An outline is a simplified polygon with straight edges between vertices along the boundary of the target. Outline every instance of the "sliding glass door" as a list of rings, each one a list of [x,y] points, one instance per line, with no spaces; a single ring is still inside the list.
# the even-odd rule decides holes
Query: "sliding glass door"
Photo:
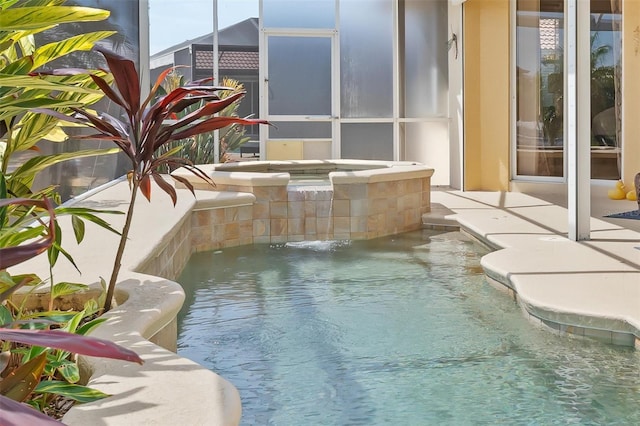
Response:
[[[515,86],[516,90],[515,111],[514,176],[518,178],[548,179],[561,181],[566,175],[564,124],[563,118],[565,109],[564,94],[564,25],[565,19],[564,0],[518,0],[516,6]],[[591,0],[590,62],[591,90],[590,110],[591,122],[586,124],[591,127],[590,139],[577,142],[591,146],[591,175],[593,179],[619,179],[622,149],[621,126],[621,18],[620,0]]]

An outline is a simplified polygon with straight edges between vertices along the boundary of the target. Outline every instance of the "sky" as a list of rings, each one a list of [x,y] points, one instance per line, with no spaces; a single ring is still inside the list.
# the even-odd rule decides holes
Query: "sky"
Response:
[[[213,29],[213,0],[149,0],[150,38],[150,53],[152,54],[181,42],[210,33]],[[250,17],[257,17],[259,12],[258,5],[258,0],[218,0],[218,7],[219,11],[218,24],[221,29]]]

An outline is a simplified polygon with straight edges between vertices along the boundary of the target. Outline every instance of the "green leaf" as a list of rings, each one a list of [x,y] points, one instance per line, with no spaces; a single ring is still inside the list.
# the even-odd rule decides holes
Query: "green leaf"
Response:
[[[25,56],[21,58],[16,60],[15,60],[3,69],[2,70],[3,73],[18,75],[27,75],[33,68],[33,56]]]
[[[101,307],[105,306],[107,290],[107,284],[104,278],[100,276],[100,283],[102,290],[101,294],[98,298],[98,306],[102,306]]]
[[[56,299],[55,298],[72,294],[83,291],[89,288],[87,285],[78,283],[65,282],[61,282],[54,285],[52,289],[52,298]]]
[[[14,228],[9,228],[9,232],[5,234],[0,235],[0,247],[16,246],[21,243],[40,236],[44,234],[46,227],[42,226],[38,226],[33,228],[24,229],[14,232],[10,232]]]
[[[1,2],[0,3],[0,10],[4,10],[12,6],[20,0],[5,0]]]
[[[4,305],[0,305],[0,325],[4,325],[9,324],[14,321],[13,320],[13,316],[10,310]]]
[[[73,85],[75,86],[68,85],[55,80],[63,80],[60,78],[56,79],[52,78],[43,78],[26,75],[17,75],[0,73],[0,85],[6,88],[12,88],[20,87],[34,89],[39,89],[51,91],[72,92],[91,94],[101,93],[97,90],[92,88]]]
[[[93,214],[93,213],[106,214],[114,214],[123,215],[125,212],[114,210],[108,210],[100,211],[87,208],[79,207],[60,207],[56,209],[56,214],[60,215],[67,214],[71,214],[80,218],[84,219],[97,225],[105,229],[118,235],[121,235],[121,233],[113,228],[112,228],[110,224],[103,219]]]
[[[0,16],[0,27],[5,31],[10,31],[36,29],[62,23],[94,21],[100,21],[108,18],[110,13],[105,10],[83,7],[51,6],[53,7],[23,7],[5,10]]]
[[[76,330],[76,334],[81,335],[86,335],[95,328],[107,320],[106,318],[97,318],[84,324]]]
[[[33,286],[38,285],[42,282],[40,278],[35,274],[31,274],[11,275],[5,271],[0,271],[0,293],[3,293],[16,285],[20,284],[23,286]]]
[[[63,255],[74,267],[78,273],[82,273],[81,272],[74,260],[72,256],[63,248],[62,248],[60,244],[56,242],[55,242],[51,245],[54,246],[58,253]],[[56,236],[58,235],[57,233]]]
[[[63,364],[57,367],[57,371],[61,374],[66,381],[70,383],[77,383],[80,379],[80,374],[78,366],[75,362],[70,361],[66,360],[61,363]]]
[[[19,124],[13,127],[18,131],[14,132],[11,143],[11,151],[14,152],[27,150],[32,147],[57,127],[59,121],[56,118],[42,114],[34,114],[28,111],[20,120]]]
[[[83,222],[81,218],[76,215],[72,215],[72,225],[75,237],[78,244],[80,244],[82,241],[84,237],[85,233],[85,227],[84,220]]]
[[[47,251],[48,255],[48,260],[51,267],[55,266],[61,249],[60,245],[62,237],[62,233],[61,229],[59,225],[56,220],[55,225],[55,238],[53,244],[49,247]]]
[[[85,312],[85,316],[90,316],[98,312],[99,308],[99,307],[96,300],[94,299],[90,299],[85,302],[83,311]]]
[[[114,154],[119,152],[119,148],[111,148],[109,149],[98,149],[84,150],[72,152],[49,155],[35,157],[28,160],[21,166],[14,171],[11,176],[12,179],[26,179],[31,180],[37,173],[50,166],[67,160],[92,156],[110,154]]]
[[[35,388],[35,392],[55,394],[63,396],[74,400],[80,403],[84,403],[96,401],[108,397],[109,395],[97,390],[84,386],[58,381],[43,381]]]
[[[25,363],[30,361],[43,354],[47,355],[47,357],[49,356],[49,352],[48,352],[47,348],[39,346],[31,346],[28,351],[24,354],[23,358],[23,362]],[[46,362],[45,365],[45,369],[47,365],[47,363]]]
[[[0,174],[0,199],[4,199],[8,198],[7,195],[7,191],[6,180],[4,174]],[[0,229],[4,227],[8,207],[3,205],[0,209]],[[0,164],[2,163],[2,159],[0,156]]]
[[[35,320],[40,319],[44,319],[51,322],[58,323],[65,323],[71,320],[76,314],[76,312],[64,312],[53,310],[55,311],[43,311],[35,312],[32,314],[28,314],[23,315],[24,320],[33,319]]]
[[[99,32],[86,33],[80,34],[61,41],[47,44],[37,49],[34,56],[34,69],[42,66],[51,61],[75,51],[87,51],[91,50],[96,42],[106,38],[117,33],[114,31],[97,31]]]

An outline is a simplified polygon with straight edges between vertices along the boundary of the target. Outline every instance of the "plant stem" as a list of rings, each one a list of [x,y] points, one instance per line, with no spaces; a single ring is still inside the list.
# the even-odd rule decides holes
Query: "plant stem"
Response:
[[[121,266],[121,262],[124,252],[133,215],[134,206],[139,184],[134,172],[132,179],[133,183],[132,192],[124,226],[122,232],[110,280],[108,286],[103,312],[109,311],[111,307],[111,303],[114,293],[117,279]]]
[[[49,270],[50,288],[49,307],[48,305],[49,311],[53,311],[54,298],[53,297],[53,289],[54,285],[53,278],[53,266],[50,261],[49,264]]]

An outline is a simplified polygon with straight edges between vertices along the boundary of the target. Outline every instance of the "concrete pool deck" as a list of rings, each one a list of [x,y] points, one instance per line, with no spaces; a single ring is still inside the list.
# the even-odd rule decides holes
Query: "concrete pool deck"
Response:
[[[195,199],[188,190],[178,189],[178,205],[172,206],[168,196],[154,186],[151,204],[139,197],[116,293],[121,304],[105,315],[109,318],[92,335],[113,340],[138,352],[147,363],[141,365],[94,358],[85,360],[90,374],[89,385],[113,395],[103,400],[74,407],[63,419],[68,425],[194,424],[237,425],[241,415],[240,397],[233,385],[207,369],[175,354],[176,316],[184,299],[184,293],[175,279],[203,236],[205,229],[215,228],[207,243],[213,248],[253,243],[249,213],[257,199],[252,193],[197,191]],[[558,333],[571,333],[598,338],[607,342],[640,347],[640,249],[640,230],[626,228],[640,221],[592,219],[592,241],[577,243],[566,240],[567,210],[552,202],[520,193],[466,192],[433,189],[431,193],[431,212],[422,217],[429,226],[460,226],[496,250],[483,257],[482,264],[491,280],[498,282],[518,299],[527,315]],[[78,246],[71,237],[71,224],[67,217],[60,220],[66,247],[83,271],[81,277],[68,262],[59,261],[55,270],[56,280],[91,283],[95,288],[99,276],[108,278],[118,241],[117,236],[87,223],[87,240]],[[99,209],[126,209],[129,193],[127,182],[121,180],[79,201],[79,205]],[[43,256],[10,269],[12,273],[35,272],[46,278],[48,267]],[[632,210],[634,203],[617,201],[612,204],[617,211]],[[122,228],[124,216],[105,215],[115,228]]]
[[[607,200],[595,195],[592,211],[598,216],[591,218],[591,240],[582,242],[572,242],[567,237],[567,211],[565,207],[523,193],[469,192],[434,190],[432,194],[432,211],[423,216],[423,223],[434,227],[460,224],[461,228],[495,250],[482,258],[482,265],[489,280],[510,293],[520,304],[525,314],[534,321],[545,325],[555,332],[591,337],[612,344],[640,347],[640,221],[625,219],[606,219],[601,216],[607,212],[632,210],[636,206],[636,202]]]

